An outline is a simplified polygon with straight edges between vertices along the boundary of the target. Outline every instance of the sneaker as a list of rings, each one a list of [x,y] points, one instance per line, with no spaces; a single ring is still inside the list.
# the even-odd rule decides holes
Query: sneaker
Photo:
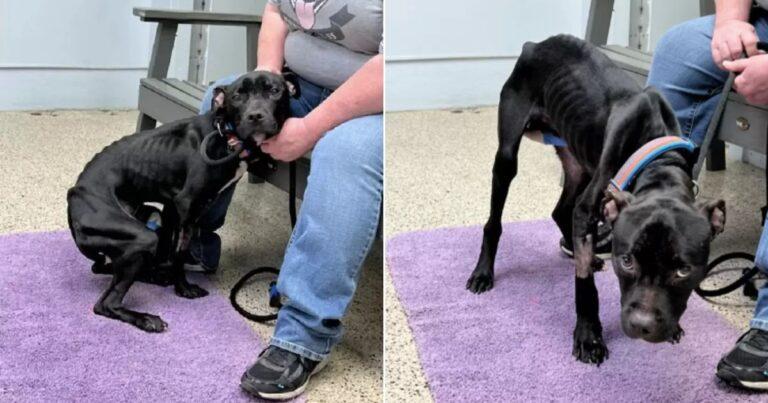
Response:
[[[303,393],[309,381],[310,377],[324,368],[327,361],[313,361],[294,353],[276,346],[270,346],[259,355],[257,362],[245,372],[241,379],[241,388],[257,397],[268,400],[284,400],[293,398]]]
[[[717,367],[717,376],[730,385],[760,390],[768,390],[768,331],[757,329],[751,329],[740,337],[735,346],[729,353],[720,360]]]
[[[198,237],[193,238],[190,242],[189,252],[185,258],[184,270],[191,272],[199,272],[209,274],[215,273],[218,267],[221,254],[221,238],[214,232],[201,232]]]
[[[595,253],[597,257],[606,260],[612,256],[612,234],[610,226],[600,223],[598,226],[598,235],[597,233],[598,240],[595,249]],[[562,252],[569,257],[573,257],[574,253],[571,239],[567,240],[562,236],[559,243]]]

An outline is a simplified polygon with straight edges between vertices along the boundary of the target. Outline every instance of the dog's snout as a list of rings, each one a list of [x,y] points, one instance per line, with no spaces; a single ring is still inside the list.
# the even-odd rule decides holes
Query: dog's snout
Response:
[[[636,310],[630,314],[629,320],[630,324],[634,330],[643,336],[648,336],[654,333],[656,327],[659,322],[658,317],[652,313],[644,310]]]

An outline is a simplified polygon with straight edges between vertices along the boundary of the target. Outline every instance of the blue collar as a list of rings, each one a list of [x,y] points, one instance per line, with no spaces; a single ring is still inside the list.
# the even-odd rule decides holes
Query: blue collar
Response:
[[[610,182],[608,186],[608,191],[623,191],[627,190],[639,172],[660,155],[668,151],[676,149],[683,149],[693,153],[696,147],[694,143],[687,139],[676,136],[664,136],[655,139],[647,143],[634,152],[622,166]]]

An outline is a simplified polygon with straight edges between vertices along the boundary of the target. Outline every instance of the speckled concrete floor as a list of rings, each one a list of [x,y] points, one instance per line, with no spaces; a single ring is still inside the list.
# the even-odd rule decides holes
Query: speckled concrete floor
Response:
[[[66,228],[66,191],[74,182],[77,175],[92,155],[114,140],[134,131],[137,111],[106,111],[0,112],[0,187],[4,195],[0,199],[0,233],[58,230]],[[382,256],[380,242],[365,265],[357,295],[345,320],[347,331],[343,341],[335,350],[329,366],[314,378],[305,396],[312,402],[338,402],[381,401],[382,387]],[[236,280],[249,269],[258,265],[279,265],[290,233],[286,194],[269,185],[247,185],[244,180],[237,189],[226,224],[221,231],[224,247],[221,270],[213,279],[219,289],[226,295]],[[250,324],[266,341],[271,334],[273,325]],[[247,291],[241,298],[244,302],[249,300]],[[254,360],[259,351],[253,349]],[[264,296],[259,293],[258,302]]]
[[[483,224],[487,218],[490,196],[491,169],[496,146],[496,108],[388,113],[386,119],[386,178],[385,239],[407,231],[440,227]],[[728,168],[725,172],[703,173],[701,179],[701,196],[724,198],[727,204],[727,229],[713,244],[712,256],[735,250],[753,252],[760,234],[759,211],[765,196],[761,170],[734,160],[728,160]],[[385,398],[389,401],[428,401],[432,400],[419,360],[417,351],[402,307],[395,293],[390,275],[385,271]],[[560,163],[550,147],[524,140],[520,154],[519,173],[511,187],[503,218],[504,222],[548,218],[559,196]],[[736,296],[712,305],[737,327],[745,329],[753,307],[745,298]],[[467,267],[467,276],[473,268]]]

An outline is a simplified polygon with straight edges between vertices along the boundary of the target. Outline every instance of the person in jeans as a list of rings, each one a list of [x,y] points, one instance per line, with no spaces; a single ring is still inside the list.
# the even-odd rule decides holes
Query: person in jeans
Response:
[[[383,114],[382,0],[345,1],[269,0],[264,11],[258,46],[258,69],[280,73],[285,65],[298,75],[299,97],[290,100],[291,117],[286,121],[280,133],[262,144],[262,150],[278,160],[292,161],[312,150],[310,173],[296,225],[286,249],[276,288],[285,298],[269,345],[242,377],[241,386],[251,394],[267,399],[286,399],[302,394],[311,376],[323,367],[332,349],[340,340],[343,330],[341,321],[356,289],[362,264],[376,237],[381,214],[383,183]],[[232,186],[216,203],[200,222],[201,234],[191,242],[191,263],[207,271],[216,270],[220,253],[220,241],[214,231],[222,226],[234,190]],[[216,81],[208,90],[202,103],[201,113],[210,108],[213,87],[232,83],[237,75]]]
[[[733,88],[753,104],[768,104],[768,55],[758,51],[756,44],[759,40],[768,41],[768,0],[758,1],[755,6],[751,0],[716,0],[716,14],[685,22],[670,29],[660,40],[655,51],[647,83],[657,88],[671,105],[680,123],[683,134],[698,145],[702,143],[723,86],[730,72],[738,73]],[[755,389],[768,389],[768,287],[760,290],[754,316],[750,323],[750,330],[740,337],[731,351],[724,355],[717,367],[717,375],[728,382]],[[755,265],[768,274],[768,222],[757,247]],[[741,58],[744,51],[747,57]]]

